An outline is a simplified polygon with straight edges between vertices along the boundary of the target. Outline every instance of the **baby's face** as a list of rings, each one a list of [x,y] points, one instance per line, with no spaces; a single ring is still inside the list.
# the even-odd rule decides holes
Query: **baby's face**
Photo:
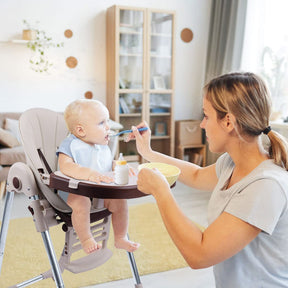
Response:
[[[108,133],[110,129],[109,125],[108,124],[109,117],[109,113],[106,107],[102,105],[91,105],[86,110],[83,116],[83,120],[82,125],[85,131],[85,137],[82,138],[83,141],[90,144],[107,145],[109,140]]]

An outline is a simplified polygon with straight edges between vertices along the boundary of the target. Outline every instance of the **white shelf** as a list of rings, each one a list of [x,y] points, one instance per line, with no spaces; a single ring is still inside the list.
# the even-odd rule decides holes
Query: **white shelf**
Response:
[[[19,44],[26,44],[30,41],[29,40],[15,39],[11,41],[12,43]]]
[[[26,44],[30,41],[26,40],[19,39],[15,39],[13,40],[0,40],[0,43],[7,43],[22,44]]]

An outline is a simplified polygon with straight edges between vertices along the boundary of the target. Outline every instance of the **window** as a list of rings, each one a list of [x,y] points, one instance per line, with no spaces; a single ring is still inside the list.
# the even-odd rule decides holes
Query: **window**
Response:
[[[254,72],[262,76],[265,80],[270,90],[273,104],[273,112],[271,120],[279,120],[288,122],[288,34],[288,19],[287,15],[288,7],[288,0],[254,0],[248,2],[246,23],[242,59],[241,70],[250,71]]]

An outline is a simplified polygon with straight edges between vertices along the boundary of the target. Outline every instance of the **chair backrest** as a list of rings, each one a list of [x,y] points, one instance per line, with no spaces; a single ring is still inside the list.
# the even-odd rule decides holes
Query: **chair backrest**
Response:
[[[68,131],[62,114],[57,112],[42,108],[34,108],[26,111],[21,115],[19,122],[20,133],[26,157],[27,164],[33,172],[39,188],[42,194],[54,208],[62,212],[69,213],[71,209],[60,196],[42,182],[40,173],[45,173],[50,174],[39,154],[40,150],[42,152],[53,172],[57,170],[57,166],[58,160],[57,161],[56,151],[60,144],[67,135]]]

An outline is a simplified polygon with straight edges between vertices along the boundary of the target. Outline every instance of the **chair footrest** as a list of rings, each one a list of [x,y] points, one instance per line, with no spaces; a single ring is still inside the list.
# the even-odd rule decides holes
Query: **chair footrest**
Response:
[[[64,269],[76,274],[79,273],[87,271],[95,268],[101,265],[107,261],[109,260],[112,255],[113,254],[111,250],[107,248],[103,248],[101,249],[96,251],[84,257],[75,260],[66,265],[65,265]]]

